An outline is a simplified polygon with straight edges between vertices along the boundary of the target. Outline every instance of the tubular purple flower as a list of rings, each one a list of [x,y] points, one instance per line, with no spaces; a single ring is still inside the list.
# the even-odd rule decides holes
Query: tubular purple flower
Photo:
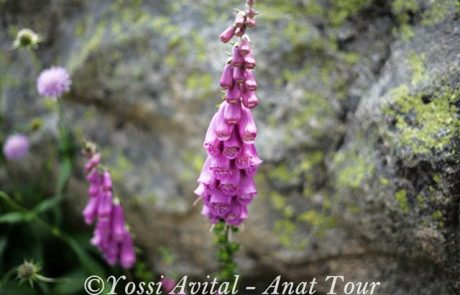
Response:
[[[56,67],[54,66],[45,70],[40,74],[37,80],[37,87],[38,93],[42,96],[47,97],[51,97],[56,98],[60,96],[65,92],[69,91],[72,83],[71,82],[70,77],[66,69],[62,67]]]
[[[240,137],[244,143],[249,144],[254,144],[257,133],[257,129],[251,111],[247,108],[243,106],[242,105],[241,119],[239,124],[238,127]]]
[[[112,179],[110,173],[106,170],[103,175],[103,189],[106,191],[112,191]]]
[[[233,125],[227,124],[225,121],[224,113],[224,109],[225,105],[221,103],[221,105],[216,115],[217,115],[216,120],[214,127],[215,134],[218,140],[223,141],[228,140],[230,137],[233,130]]]
[[[218,191],[216,191],[212,193],[210,201],[210,211],[215,215],[223,218],[230,211],[231,197],[225,195]]]
[[[208,156],[203,166],[202,170],[198,179],[198,183],[205,185],[208,189],[213,189],[214,177],[210,167],[212,159],[212,158]]]
[[[82,213],[84,217],[85,223],[89,225],[90,224],[92,224],[95,220],[97,216],[98,208],[99,198],[95,197],[90,197],[90,199],[86,206],[85,207]]]
[[[232,88],[233,84],[233,68],[231,64],[229,63],[227,63],[221,75],[220,82],[220,86],[225,89],[229,89]]]
[[[236,194],[237,194],[239,188],[240,182],[240,170],[236,169],[232,169],[229,175],[221,180],[219,184],[219,188],[222,193],[228,196],[232,196]]]
[[[109,217],[112,211],[112,194],[109,192],[105,192],[100,195],[100,200],[98,208],[98,217],[101,218],[105,217]]]
[[[224,43],[228,43],[233,37],[235,33],[235,27],[233,26],[231,26],[229,27],[221,33],[220,38],[220,40]]]
[[[225,216],[225,220],[227,224],[228,224],[236,226],[240,225],[247,217],[247,207],[234,200],[233,202],[232,200],[231,207],[229,213]]]
[[[236,83],[240,84],[244,82],[245,78],[245,72],[244,68],[240,67],[233,67],[233,79]]]
[[[235,27],[240,28],[244,26],[246,17],[245,12],[241,11],[239,11],[236,16],[235,18],[234,25]]]
[[[124,214],[123,209],[120,204],[114,204],[112,211],[113,217],[112,223],[113,229],[113,238],[117,241],[122,241],[126,230],[125,225]]]
[[[237,198],[238,202],[244,205],[247,205],[252,202],[253,199],[257,193],[255,183],[252,177],[244,174],[241,177],[240,188],[239,195],[238,193]]]
[[[244,56],[250,53],[251,49],[250,44],[250,40],[248,36],[246,35],[243,35],[239,44],[239,50],[241,55]]]
[[[242,95],[242,99],[243,105],[247,108],[251,109],[256,107],[259,103],[259,101],[254,91],[244,91]]]
[[[245,72],[245,79],[244,83],[247,90],[252,91],[256,91],[257,89],[257,84],[255,76],[253,71],[249,69],[246,69]]]
[[[231,64],[234,67],[242,67],[244,62],[244,57],[240,54],[238,45],[233,47],[233,48]]]
[[[226,123],[230,125],[232,124],[236,124],[240,121],[241,115],[241,104],[230,104],[226,102],[223,102],[224,106],[224,119]]]
[[[256,20],[254,16],[247,16],[245,22],[245,26],[247,26],[249,28],[255,28],[256,26]]]
[[[85,171],[88,172],[92,170],[94,168],[100,164],[101,158],[100,154],[94,154],[85,165]]]
[[[235,83],[231,89],[227,90],[226,96],[225,97],[227,102],[231,104],[236,104],[240,102],[241,98],[241,90],[240,85],[239,85]]]
[[[136,259],[134,247],[133,243],[132,238],[129,232],[125,231],[125,232],[122,243],[121,242],[121,247],[120,264],[121,264],[123,268],[128,269],[133,267],[136,261]]]
[[[221,155],[216,157],[211,158],[210,163],[210,169],[216,179],[220,180],[226,177],[231,173],[230,164],[230,160],[225,157]]]
[[[251,148],[250,148],[248,144],[243,144],[241,147],[241,151],[239,155],[236,157],[235,162],[235,166],[239,169],[244,169],[248,168],[251,164],[251,161],[253,156],[253,152]]]
[[[235,29],[235,36],[240,37],[244,35],[246,30],[246,28],[244,25],[243,27],[239,27]]]
[[[207,151],[209,155],[216,156],[220,154],[221,147],[221,143],[217,138],[217,136],[215,132],[215,124],[217,116],[217,114],[215,114],[212,119],[207,131],[205,138],[204,144],[203,145],[204,147]]]
[[[225,141],[223,144],[224,146],[222,154],[227,158],[230,159],[235,159],[240,153],[240,151],[242,143],[240,139],[238,134],[235,129],[231,136],[229,140]]]
[[[257,14],[256,10],[252,7],[249,7],[246,11],[246,15],[250,18],[254,18]]]
[[[27,156],[29,152],[30,145],[28,137],[22,134],[14,134],[9,136],[8,136],[3,146],[3,151],[4,155],[7,160],[16,161],[20,160]]]
[[[176,282],[174,280],[167,278],[162,278],[160,282],[161,282],[162,288],[165,293],[165,294],[169,294],[172,290],[173,291],[176,285]]]
[[[256,67],[256,63],[255,59],[252,54],[252,51],[251,51],[246,55],[245,55],[243,59],[244,63],[244,67],[247,69],[254,69]]]

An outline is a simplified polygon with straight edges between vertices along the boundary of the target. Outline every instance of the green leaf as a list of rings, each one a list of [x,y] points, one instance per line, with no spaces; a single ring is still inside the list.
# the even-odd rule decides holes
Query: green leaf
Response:
[[[29,213],[15,212],[10,212],[8,213],[7,213],[0,215],[0,223],[15,223],[26,222],[30,221],[33,217],[33,215]]]
[[[70,158],[66,157],[62,161],[59,166],[59,173],[56,192],[57,190],[57,198],[61,199],[62,195],[62,192],[71,174],[72,164]]]
[[[56,198],[49,198],[39,203],[33,210],[36,214],[46,211],[55,207],[59,204],[60,200]]]

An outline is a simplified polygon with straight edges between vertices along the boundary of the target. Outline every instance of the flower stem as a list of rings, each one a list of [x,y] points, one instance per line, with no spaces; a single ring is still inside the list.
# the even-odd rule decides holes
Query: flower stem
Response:
[[[239,229],[226,224],[222,221],[216,224],[213,231],[215,235],[215,243],[217,247],[217,253],[218,259],[220,266],[220,270],[218,274],[219,280],[222,282],[234,282],[234,278],[237,273],[237,265],[235,261],[235,255],[239,248],[239,244],[231,241],[230,237],[232,233],[237,231]]]

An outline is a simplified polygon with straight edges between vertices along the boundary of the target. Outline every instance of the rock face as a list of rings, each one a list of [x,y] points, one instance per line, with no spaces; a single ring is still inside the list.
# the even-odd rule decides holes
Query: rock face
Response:
[[[245,280],[265,284],[279,274],[292,281],[344,274],[349,281],[380,281],[383,285],[373,294],[457,294],[460,290],[460,192],[459,171],[460,31],[454,1],[335,1],[279,1],[260,4],[259,28],[253,32],[261,103],[255,113],[260,131],[257,142],[264,163],[258,177],[259,195],[251,209],[250,218],[236,238],[243,246],[238,261]],[[218,42],[218,34],[230,21],[231,8],[240,6],[240,1],[160,1],[126,4],[122,1],[41,1],[40,5],[22,1],[0,1],[1,43],[0,65],[2,70],[3,115],[7,132],[41,115],[45,123],[43,129],[33,134],[35,166],[45,165],[44,156],[51,154],[56,120],[54,112],[38,99],[30,82],[38,74],[29,52],[9,51],[16,27],[31,27],[46,40],[36,54],[44,66],[55,64],[67,66],[72,73],[73,90],[65,99],[66,112],[78,138],[90,138],[99,145],[116,181],[116,188],[128,208],[128,219],[153,269],[161,273],[172,271],[201,277],[216,270],[212,241],[206,221],[192,205],[194,184],[205,154],[201,146],[208,122],[219,99],[218,78],[225,61],[228,47]],[[80,210],[85,198],[85,186],[80,173],[74,173],[69,200]],[[163,266],[158,249],[169,248],[177,262],[172,266]],[[12,176],[2,172],[0,181],[12,181]],[[320,283],[320,290],[326,294],[328,288]]]

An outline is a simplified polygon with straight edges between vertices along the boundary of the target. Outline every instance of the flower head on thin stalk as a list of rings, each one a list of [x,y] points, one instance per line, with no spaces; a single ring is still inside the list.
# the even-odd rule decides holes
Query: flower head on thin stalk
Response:
[[[30,146],[29,140],[27,136],[22,134],[15,134],[8,136],[4,144],[3,148],[3,152],[6,159],[13,161],[17,161],[22,159],[27,156]]]
[[[38,44],[42,41],[41,40],[40,36],[33,31],[29,29],[25,28],[26,29],[21,29],[17,34],[13,44],[13,48],[17,49],[20,48],[31,48],[35,49],[38,48]]]
[[[127,269],[132,268],[136,261],[135,250],[131,234],[125,221],[124,209],[121,205],[119,200],[113,196],[113,187],[111,173],[106,169],[101,169],[101,155],[97,152],[94,144],[86,143],[84,150],[87,160],[84,169],[89,186],[88,190],[89,200],[83,211],[84,220],[88,224],[96,223],[94,234],[91,243],[100,250],[108,264],[113,265],[119,263],[123,268]]]
[[[54,66],[50,68],[43,71],[39,76],[37,80],[37,87],[38,93],[42,96],[47,97],[51,97],[55,98],[59,97],[64,93],[69,91],[72,83],[69,75],[66,69],[61,67]]]
[[[256,65],[251,40],[247,34],[247,29],[256,27],[255,21],[256,13],[254,9],[255,0],[246,0],[247,7],[245,11],[237,10],[234,23],[225,29],[220,36],[220,40],[224,43],[228,43],[232,38],[239,37],[239,39],[233,46],[231,57],[224,66],[219,83],[225,93],[225,99],[212,119],[207,131],[204,144],[208,156],[198,179],[199,184],[195,192],[204,203],[202,213],[214,224],[223,222],[230,226],[239,226],[248,216],[248,206],[257,194],[254,177],[258,167],[262,162],[258,156],[255,145],[257,129],[252,110],[260,103],[256,94],[257,84],[254,72]]]

